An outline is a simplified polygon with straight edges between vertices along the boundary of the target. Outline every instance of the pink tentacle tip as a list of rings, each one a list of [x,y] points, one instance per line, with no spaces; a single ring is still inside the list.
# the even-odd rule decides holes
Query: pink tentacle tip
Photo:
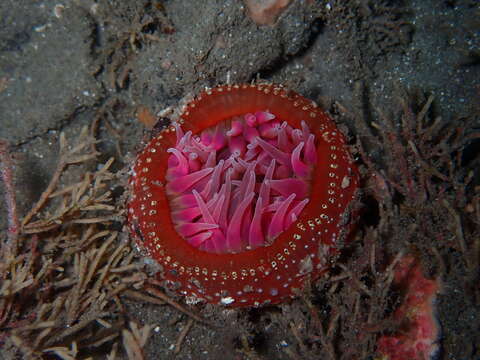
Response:
[[[188,239],[189,244],[190,244],[195,247],[199,247],[207,240],[212,237],[212,233],[211,231],[207,231],[207,232],[200,233],[189,238]]]
[[[304,146],[304,142],[300,142],[294,150],[292,154],[291,160],[292,168],[295,174],[300,177],[304,178],[308,176],[310,171],[310,167],[307,165],[300,159],[300,155],[302,150]]]
[[[231,129],[230,130],[226,132],[226,135],[231,137],[241,135],[243,131],[243,122],[238,120],[233,120],[231,125]]]
[[[217,229],[219,225],[215,224],[212,224],[196,222],[197,223],[186,223],[178,225],[176,228],[179,234],[185,237],[191,236],[203,231],[208,230]]]
[[[258,124],[263,124],[272,120],[276,118],[276,117],[274,114],[270,113],[267,111],[257,111],[256,113],[255,111],[255,116],[258,122]]]
[[[275,213],[269,226],[268,231],[268,239],[271,241],[284,231],[284,227],[285,219],[288,208],[293,200],[294,200],[297,194],[293,193],[285,200],[281,204]]]
[[[167,185],[167,193],[179,194],[184,192],[202,179],[213,171],[213,168],[207,168],[196,172],[188,174],[178,178],[173,182],[169,182]]]
[[[228,249],[232,252],[237,252],[241,250],[242,246],[242,240],[240,234],[241,227],[242,223],[242,219],[247,207],[249,206],[253,199],[255,193],[250,193],[239,205],[236,209],[232,217],[231,221],[227,230],[227,245]]]
[[[180,151],[175,148],[170,148],[166,150],[168,153],[172,153],[177,163],[176,167],[172,169],[168,169],[172,171],[171,172],[172,176],[180,176],[187,175],[189,170],[188,160],[185,157]]]

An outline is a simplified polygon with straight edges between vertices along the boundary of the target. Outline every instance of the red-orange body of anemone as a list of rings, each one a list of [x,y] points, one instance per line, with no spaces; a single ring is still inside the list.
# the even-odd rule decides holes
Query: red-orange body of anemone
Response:
[[[128,220],[131,232],[141,247],[163,267],[162,277],[181,294],[214,303],[235,306],[257,306],[279,302],[296,294],[307,278],[316,278],[327,270],[351,228],[352,207],[358,189],[358,172],[346,147],[344,137],[330,118],[311,101],[278,85],[268,84],[221,85],[205,91],[188,103],[176,123],[153,138],[137,158],[130,181],[131,195],[128,204]]]

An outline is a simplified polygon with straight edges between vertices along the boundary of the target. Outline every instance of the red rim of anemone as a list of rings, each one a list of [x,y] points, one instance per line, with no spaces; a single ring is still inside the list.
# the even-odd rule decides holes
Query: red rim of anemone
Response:
[[[318,162],[313,172],[310,189],[310,201],[295,222],[270,245],[234,254],[221,254],[209,253],[192,247],[176,231],[172,223],[169,204],[165,190],[168,148],[175,146],[176,139],[175,128],[171,126],[152,139],[138,156],[130,178],[131,194],[128,204],[128,220],[131,232],[141,247],[163,267],[163,277],[181,294],[202,299],[210,303],[219,303],[232,306],[258,306],[270,303],[278,303],[286,298],[295,296],[307,277],[316,278],[327,270],[350,230],[351,207],[358,188],[358,172],[345,145],[345,139],[332,120],[313,102],[279,85],[269,84],[223,85],[206,90],[187,104],[178,121],[184,130],[197,134],[207,128],[233,117],[266,109],[295,128],[300,128],[303,119],[317,139],[317,152]]]

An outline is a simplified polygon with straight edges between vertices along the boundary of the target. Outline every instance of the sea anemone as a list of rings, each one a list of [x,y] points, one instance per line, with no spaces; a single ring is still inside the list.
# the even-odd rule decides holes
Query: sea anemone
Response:
[[[139,245],[163,267],[162,278],[181,294],[208,302],[234,306],[257,306],[279,302],[298,293],[307,278],[316,278],[328,269],[350,231],[352,223],[352,210],[358,187],[358,173],[345,144],[345,139],[332,120],[313,102],[279,85],[267,84],[221,85],[203,92],[185,106],[179,118],[148,143],[135,162],[130,181],[131,194],[128,203],[128,219],[130,230]]]

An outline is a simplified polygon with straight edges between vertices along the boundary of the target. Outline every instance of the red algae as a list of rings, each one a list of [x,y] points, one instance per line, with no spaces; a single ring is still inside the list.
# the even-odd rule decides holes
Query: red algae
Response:
[[[131,194],[128,204],[128,219],[131,232],[140,246],[163,267],[162,277],[181,294],[208,302],[235,306],[259,306],[282,301],[295,295],[307,279],[314,279],[327,271],[351,229],[351,212],[358,188],[358,172],[346,147],[344,137],[330,118],[311,101],[278,85],[268,84],[223,85],[206,90],[186,105],[180,117],[153,139],[138,156],[130,178]]]
[[[440,333],[440,329],[434,314],[434,302],[440,287],[438,280],[432,280],[424,277],[420,264],[411,256],[405,256],[395,268],[395,272],[394,283],[405,295],[403,302],[393,315],[394,319],[399,325],[401,329],[397,334],[381,336],[377,343],[378,351],[382,356],[381,360],[402,360],[406,359],[417,360],[430,360],[438,351],[438,346],[437,341]]]

